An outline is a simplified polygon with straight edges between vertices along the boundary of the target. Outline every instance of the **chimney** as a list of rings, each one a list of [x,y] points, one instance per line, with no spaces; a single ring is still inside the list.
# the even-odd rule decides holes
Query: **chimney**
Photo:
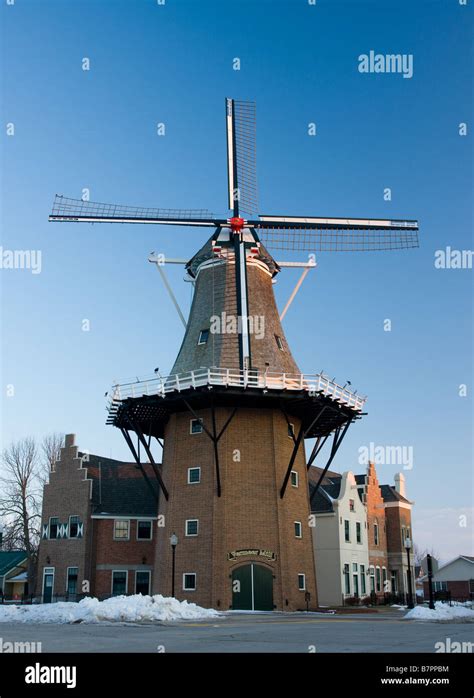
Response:
[[[74,446],[75,444],[75,434],[66,434],[65,439],[65,448]]]
[[[395,487],[396,490],[401,496],[406,497],[405,479],[404,475],[400,472],[401,473],[396,473],[394,477]]]

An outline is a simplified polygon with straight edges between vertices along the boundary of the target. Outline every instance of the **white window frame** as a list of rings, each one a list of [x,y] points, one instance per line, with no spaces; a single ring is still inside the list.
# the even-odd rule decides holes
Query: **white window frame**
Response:
[[[294,521],[294,526],[295,538],[300,539],[302,539],[302,525],[301,521]],[[296,525],[300,526],[299,527],[299,535],[297,535],[296,530]]]
[[[67,594],[68,593],[68,589],[69,571],[71,569],[77,569],[78,574],[77,575],[77,582],[79,579],[79,566],[77,565],[73,566],[68,566],[66,569],[66,584],[65,589]],[[78,593],[76,588],[76,594]]]
[[[70,539],[74,539],[78,538],[78,535],[77,535],[73,537],[70,535],[71,529],[71,518],[76,517],[80,520],[80,516],[78,515],[70,515],[68,519],[68,533],[67,537]],[[79,531],[79,526],[81,522],[79,521],[77,524]]]
[[[199,534],[199,519],[189,519],[185,520],[185,537],[197,537]],[[195,533],[188,533],[188,523],[190,523],[191,522],[196,522],[197,524],[197,532]]]
[[[114,583],[114,573],[124,573],[125,571],[126,579],[125,590],[124,594],[128,594],[128,570],[120,569],[113,569],[115,570],[111,570],[111,595],[114,595],[113,589]]]
[[[297,471],[293,470],[292,470],[290,474],[290,478],[291,486],[297,488],[299,487],[299,475]],[[296,483],[293,483],[292,478],[293,480],[293,476],[295,476]]]
[[[305,573],[298,573],[298,589],[301,591],[306,591],[306,580]],[[300,586],[300,581],[301,577],[303,581],[303,586]]]
[[[143,574],[148,574],[148,594],[150,594],[151,590],[151,570],[142,570],[139,569],[135,570],[135,578],[134,593],[137,594],[137,577],[138,573]]]
[[[197,589],[197,574],[194,572],[184,572],[182,578],[182,585],[183,591],[196,591]],[[195,584],[194,588],[186,588],[185,584],[185,580],[187,575],[193,575]]]
[[[145,518],[141,518],[136,520],[136,540],[139,541],[149,541],[153,540],[153,522],[151,519]],[[139,523],[144,523],[142,522],[150,523],[150,537],[148,538],[142,538],[138,537]]]
[[[113,540],[116,541],[121,542],[125,542],[130,541],[131,524],[131,520],[130,519],[118,518],[114,518],[113,521]],[[127,522],[128,524],[128,537],[116,537],[115,532],[116,522]]]
[[[188,473],[187,484],[193,485],[202,483],[201,482],[201,467],[199,466],[190,466],[192,467],[188,467]],[[192,470],[198,470],[199,472],[199,480],[195,481],[191,481],[190,478],[190,471]]]
[[[210,330],[209,328],[204,328],[200,330],[197,344],[198,346],[202,346],[207,344],[209,338]],[[203,332],[207,332],[207,337],[205,341],[201,341],[202,334]]]
[[[190,434],[194,436],[195,435],[202,434],[203,432],[202,420],[193,418],[191,419],[190,420]],[[200,431],[194,431],[193,433],[193,423],[194,423],[197,422],[200,424]]]
[[[44,567],[43,569],[42,586],[42,599],[44,596],[44,583],[46,574],[52,574],[53,578],[53,582],[51,588],[51,600],[53,600],[54,595],[55,573],[55,567],[54,567],[48,566],[50,567]]]
[[[280,335],[275,334],[275,339],[277,346],[280,351],[284,352],[285,350],[282,338]]]
[[[295,432],[295,428],[294,423],[288,422],[287,425],[287,436],[293,440],[296,438]]]
[[[380,593],[382,590],[382,580],[381,567],[377,564],[375,567],[375,589],[376,593]],[[379,573],[377,576],[377,569]]]

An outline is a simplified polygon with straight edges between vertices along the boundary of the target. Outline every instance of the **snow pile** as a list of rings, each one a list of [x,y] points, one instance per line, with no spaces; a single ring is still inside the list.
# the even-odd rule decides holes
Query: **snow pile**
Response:
[[[220,615],[217,611],[200,607],[193,603],[181,602],[171,597],[164,597],[160,595],[150,596],[139,595],[130,596],[119,596],[100,601],[96,598],[86,598],[77,603],[71,602],[63,602],[35,605],[0,605],[0,622],[31,623],[73,623],[77,622],[94,623],[102,621],[131,622],[156,621],[169,621],[212,618]]]
[[[409,611],[404,617],[405,620],[442,621],[474,622],[474,611],[465,604],[455,603],[451,606],[447,603],[437,601],[433,610],[421,605],[417,606]]]

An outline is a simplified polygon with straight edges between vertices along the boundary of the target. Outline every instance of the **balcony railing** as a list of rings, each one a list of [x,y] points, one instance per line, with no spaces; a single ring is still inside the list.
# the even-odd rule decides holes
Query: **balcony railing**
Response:
[[[168,394],[185,391],[195,388],[216,386],[261,389],[265,391],[281,390],[296,391],[305,391],[310,395],[321,394],[357,411],[362,410],[367,398],[360,395],[332,381],[322,374],[294,374],[266,371],[230,369],[217,367],[200,369],[167,376],[156,375],[152,377],[121,384],[114,384],[109,394],[109,411],[120,401],[129,398],[158,395],[163,397]]]

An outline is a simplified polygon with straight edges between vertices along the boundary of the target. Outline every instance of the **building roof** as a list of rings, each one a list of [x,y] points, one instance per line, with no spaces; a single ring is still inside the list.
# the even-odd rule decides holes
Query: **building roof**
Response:
[[[386,502],[394,502],[398,501],[410,504],[412,503],[399,493],[397,491],[394,486],[390,485],[381,485],[380,487],[383,500]]]
[[[3,576],[19,565],[27,559],[27,555],[25,551],[0,551],[0,576]]]
[[[26,571],[13,576],[15,577],[11,577],[7,580],[10,584],[10,582],[27,582],[27,573]]]
[[[118,516],[140,516],[149,517],[157,515],[157,501],[153,493],[157,496],[159,495],[159,488],[151,464],[142,464],[152,486],[152,492],[143,475],[136,463],[128,463],[89,454],[89,460],[83,464],[88,472],[88,476],[93,480],[92,495],[92,508],[93,514],[108,514]]]

